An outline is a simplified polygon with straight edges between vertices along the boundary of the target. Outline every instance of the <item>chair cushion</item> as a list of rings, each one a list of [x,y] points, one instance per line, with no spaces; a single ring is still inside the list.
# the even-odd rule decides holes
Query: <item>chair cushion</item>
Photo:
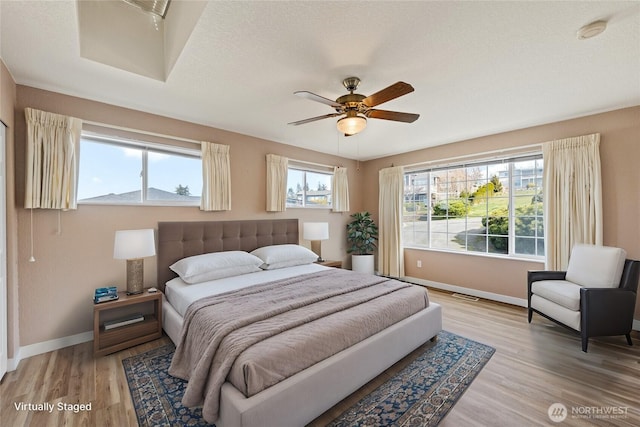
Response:
[[[531,303],[531,307],[559,322],[572,328],[577,331],[581,331],[581,323],[580,325],[581,315],[580,311],[574,311],[543,298],[536,295],[532,295]]]
[[[566,276],[566,280],[575,283],[584,287],[605,288],[615,288],[619,287],[626,256],[626,251],[620,248],[592,245],[578,244],[573,247],[570,258]]]
[[[540,297],[553,302],[566,308],[573,311],[580,311],[580,292],[581,286],[568,281],[558,280],[546,280],[532,283],[532,293]]]

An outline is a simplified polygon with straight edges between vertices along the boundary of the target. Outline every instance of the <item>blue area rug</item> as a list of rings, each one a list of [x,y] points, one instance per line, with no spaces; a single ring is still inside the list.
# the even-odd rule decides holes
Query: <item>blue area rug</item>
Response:
[[[434,344],[428,344],[422,353],[390,379],[335,419],[329,426],[435,426],[440,422],[496,351],[491,347],[442,330]],[[186,386],[185,381],[172,377],[167,373],[174,351],[173,344],[122,360],[140,426],[207,426],[202,417],[201,408],[186,408],[180,403]]]

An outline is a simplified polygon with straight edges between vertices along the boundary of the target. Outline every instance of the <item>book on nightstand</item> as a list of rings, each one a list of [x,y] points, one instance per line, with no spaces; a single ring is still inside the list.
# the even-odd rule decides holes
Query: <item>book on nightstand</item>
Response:
[[[94,303],[98,304],[104,302],[117,300],[119,298],[118,296],[117,287],[113,286],[111,287],[107,287],[99,288],[95,289],[94,298]]]
[[[144,321],[144,317],[141,313],[137,313],[130,316],[110,321],[104,321],[104,330],[108,330],[127,325]]]

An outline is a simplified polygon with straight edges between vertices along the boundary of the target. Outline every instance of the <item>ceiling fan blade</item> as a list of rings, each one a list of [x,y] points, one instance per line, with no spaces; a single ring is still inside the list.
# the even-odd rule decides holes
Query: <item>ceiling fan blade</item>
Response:
[[[327,118],[335,117],[340,115],[343,113],[333,113],[325,115],[314,117],[289,123],[287,124],[292,125],[299,125],[308,123],[320,120]]]
[[[321,96],[308,91],[295,91],[294,94],[301,97],[328,105],[335,108],[342,108],[342,104],[340,104],[332,100]]]
[[[403,122],[407,123],[411,123],[418,119],[420,115],[419,114],[407,113],[391,111],[383,110],[371,109],[366,112],[365,115],[370,118],[389,120]]]
[[[410,84],[403,82],[398,82],[394,84],[373,94],[362,100],[365,105],[369,107],[373,107],[389,101],[412,92],[415,90]]]

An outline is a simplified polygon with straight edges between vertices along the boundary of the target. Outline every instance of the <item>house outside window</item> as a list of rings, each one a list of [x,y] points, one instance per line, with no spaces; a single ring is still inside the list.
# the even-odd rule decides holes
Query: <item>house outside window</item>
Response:
[[[522,157],[410,171],[404,175],[403,243],[405,247],[422,248],[462,252],[538,258],[544,256],[543,202],[542,185],[543,162],[541,154]]]
[[[136,205],[199,206],[202,189],[202,164],[200,150],[177,147],[141,141],[122,140],[115,138],[89,134],[83,134],[81,140],[79,176],[78,183],[78,204]]]
[[[302,163],[298,164],[290,159],[289,163],[287,181],[287,200],[286,204],[287,208],[332,208],[332,183],[333,171],[331,168],[313,167],[307,164]]]

